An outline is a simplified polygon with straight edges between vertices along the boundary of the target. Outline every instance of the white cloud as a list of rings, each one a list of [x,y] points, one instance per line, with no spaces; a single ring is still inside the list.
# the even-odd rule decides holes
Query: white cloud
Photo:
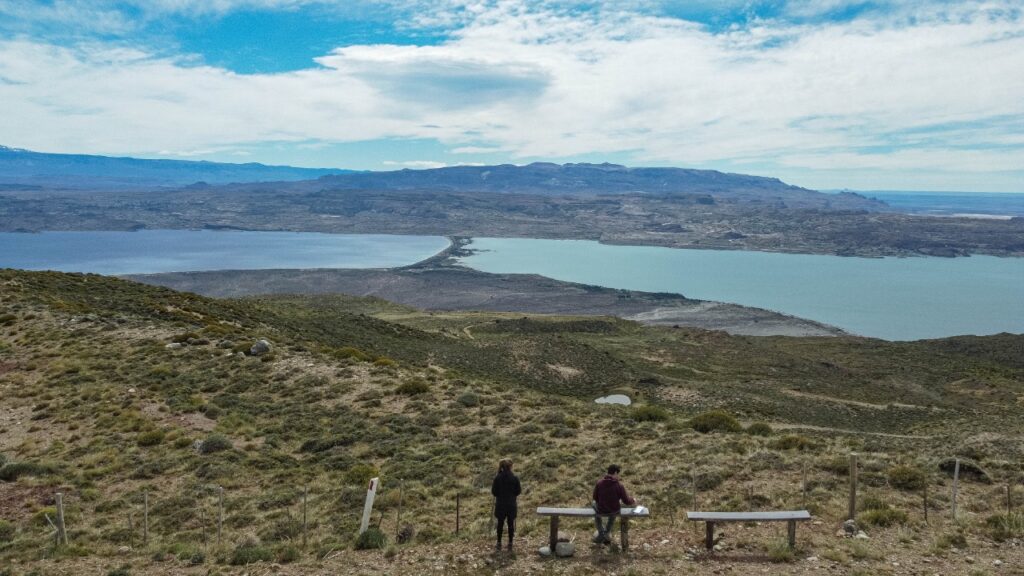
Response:
[[[418,169],[425,169],[442,168],[448,166],[448,164],[443,162],[426,160],[413,160],[409,161],[383,161],[382,164],[388,167],[393,167],[397,166],[405,168]]]
[[[843,23],[793,24],[765,21],[716,34],[695,23],[622,11],[572,12],[513,2],[482,2],[463,6],[458,16],[466,21],[440,46],[359,45],[342,47],[318,59],[323,68],[274,75],[245,75],[135,50],[93,44],[66,49],[28,40],[0,42],[0,142],[31,149],[104,153],[238,149],[257,142],[348,142],[392,137],[438,139],[457,154],[505,152],[513,158],[556,158],[629,152],[638,162],[697,166],[734,161],[786,169],[944,172],[1019,171],[1024,167],[1019,130],[1006,130],[1001,123],[1024,123],[1024,19],[1011,2],[917,10],[913,23],[874,16]],[[184,10],[199,4],[190,0],[159,0],[165,10]],[[247,3],[287,7],[303,0],[252,0]],[[245,2],[224,0],[210,5],[224,11]],[[823,0],[818,10],[838,4]]]

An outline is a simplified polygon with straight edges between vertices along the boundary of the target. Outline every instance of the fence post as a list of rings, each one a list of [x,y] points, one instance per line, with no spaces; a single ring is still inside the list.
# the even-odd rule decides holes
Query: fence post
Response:
[[[460,530],[460,523],[461,501],[461,494],[457,491],[456,498],[456,523],[455,534],[458,535]]]
[[[954,473],[952,491],[952,515],[954,522],[957,517],[957,508],[958,486],[960,466],[960,461],[957,457],[955,461]]]
[[[1012,493],[1010,484],[1007,484],[1005,488],[1006,494],[1006,498],[1007,514],[1012,513],[1012,497],[1011,493]]]
[[[858,462],[857,464],[858,457],[856,453],[850,453],[850,469],[849,474],[850,478],[849,495],[848,519],[855,519],[856,509],[856,497],[857,486]]]
[[[807,475],[807,464],[804,460],[802,468],[802,478],[801,482],[802,496],[802,506],[805,510],[807,507],[808,492]]]
[[[148,491],[144,491],[144,515],[143,538],[143,547],[148,546],[148,530],[149,526],[148,517]]]
[[[218,486],[218,509],[219,507],[218,515],[217,538],[217,545],[221,547],[222,541],[223,509],[223,487]]]
[[[55,496],[57,511],[57,520],[58,542],[65,545],[69,544],[66,530],[63,501],[63,494],[59,492]]]
[[[928,481],[926,477],[923,487],[923,502],[924,520],[927,525],[929,521],[928,512],[928,505],[929,507],[928,498]]]

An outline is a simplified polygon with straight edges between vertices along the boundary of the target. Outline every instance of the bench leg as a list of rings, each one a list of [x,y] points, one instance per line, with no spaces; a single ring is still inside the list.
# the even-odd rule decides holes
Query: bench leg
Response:
[[[790,549],[795,548],[796,538],[796,521],[792,520],[788,520],[788,542]]]
[[[550,550],[552,557],[554,557],[557,545],[560,519],[556,514],[555,516],[551,516],[550,524],[549,541]]]
[[[624,552],[628,551],[629,543],[629,519],[625,517],[620,517],[620,525],[621,547],[622,551]]]
[[[706,536],[705,545],[707,550],[709,551],[713,550],[714,544],[714,523],[709,520],[706,524]]]

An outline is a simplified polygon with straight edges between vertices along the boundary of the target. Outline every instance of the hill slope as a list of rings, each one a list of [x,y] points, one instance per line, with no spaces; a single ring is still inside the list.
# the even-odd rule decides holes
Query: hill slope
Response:
[[[967,572],[965,556],[947,552],[960,533],[975,562],[1022,562],[1019,527],[998,528],[999,490],[1024,474],[1019,407],[1024,397],[1021,335],[900,343],[853,338],[751,338],[704,331],[646,327],[614,319],[474,313],[428,314],[380,300],[327,296],[216,300],[100,276],[0,271],[0,506],[0,571],[104,574],[125,564],[130,574],[207,573],[210,564],[229,574],[248,561],[287,561],[282,573],[382,571],[420,574],[425,568],[468,573],[499,568],[567,573],[609,563],[638,573],[681,572],[697,566],[682,551],[699,546],[701,537],[673,520],[690,503],[695,482],[703,509],[774,509],[807,506],[822,523],[801,529],[799,556],[816,556],[842,570],[876,571],[928,558],[935,572]],[[624,557],[598,549],[566,563],[547,565],[533,556],[486,558],[490,479],[497,457],[512,457],[525,484],[520,529],[524,551],[546,538],[546,526],[527,512],[536,504],[573,505],[586,500],[592,481],[610,460],[625,464],[627,483],[656,516],[634,526],[634,555]],[[872,540],[862,544],[833,535],[845,512],[846,453],[861,452],[863,490],[895,520],[886,528],[869,508],[860,517]],[[367,478],[383,480],[375,509],[389,540],[409,524],[413,540],[383,553],[351,550]],[[721,567],[728,572],[750,571],[748,556],[765,560],[773,526],[728,529]],[[938,465],[951,456],[970,458],[996,486],[968,479],[960,485],[961,529],[936,519],[949,515],[948,483]],[[697,433],[690,418],[717,407],[748,421],[769,421],[774,434]],[[46,519],[56,490],[64,493],[72,546],[51,550]],[[933,524],[922,524],[919,493],[898,480],[899,466],[909,466],[931,489]],[[596,395],[627,393],[640,407],[596,405]],[[309,486],[306,548],[302,550],[302,486]],[[272,351],[258,356],[245,353],[261,337],[271,341]],[[216,541],[220,486],[224,492],[223,540]],[[149,499],[149,542],[142,544],[143,498]],[[582,549],[588,524],[567,522]],[[454,500],[461,501],[461,534],[453,536]],[[773,568],[776,573],[800,573],[798,564]]]

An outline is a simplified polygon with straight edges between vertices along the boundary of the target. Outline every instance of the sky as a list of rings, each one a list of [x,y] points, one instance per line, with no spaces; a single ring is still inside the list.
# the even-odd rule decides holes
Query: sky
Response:
[[[962,1],[930,0],[727,0],[686,2],[677,0],[0,0],[0,145],[39,151],[379,170],[470,164],[553,162],[610,162],[636,166],[677,166],[770,176],[814,189],[1003,191],[1024,192],[1024,3],[1020,0]]]

